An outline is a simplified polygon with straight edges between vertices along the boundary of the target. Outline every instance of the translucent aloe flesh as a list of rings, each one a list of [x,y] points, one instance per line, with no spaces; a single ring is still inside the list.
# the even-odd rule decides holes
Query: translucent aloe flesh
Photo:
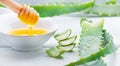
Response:
[[[88,40],[89,39],[93,39],[94,40],[94,38],[88,37],[87,39],[83,39],[84,38],[83,34],[85,32],[82,32],[82,35],[80,36],[83,36],[80,41],[83,40],[87,40],[86,41],[83,41],[83,43],[81,43],[79,49],[80,50],[79,54],[80,52],[80,56],[83,56],[81,57],[80,58],[78,61],[72,62],[66,65],[67,66],[78,66],[86,63],[89,62],[99,59],[102,57],[103,57],[115,51],[116,49],[115,45],[114,45],[112,36],[110,35],[108,34],[110,33],[105,32],[107,31],[102,29],[102,34],[101,32],[102,39],[100,36],[99,38],[101,42],[100,41],[99,45],[95,46],[97,45],[92,45],[93,48],[89,47],[86,48],[90,49],[88,50],[84,50],[84,47],[87,47],[85,45],[81,45],[84,44],[90,43]],[[90,42],[93,44],[97,44],[99,43],[95,41]],[[84,54],[81,52],[85,52],[86,55],[85,56],[81,55]],[[91,51],[94,47],[94,50],[97,50],[95,51]],[[85,37],[89,34],[87,33]],[[82,50],[80,47],[83,47]],[[101,25],[100,22],[99,25]],[[88,27],[87,25],[86,28]],[[85,28],[84,30],[86,30]],[[98,30],[97,32],[99,32]],[[86,45],[88,46],[90,45]]]
[[[95,53],[99,51],[100,50],[99,45],[100,47],[102,37],[102,33],[104,21],[102,19],[101,22],[95,23],[88,22],[87,20],[83,20],[82,22],[81,20],[81,25],[82,29],[80,39],[81,37],[80,42],[80,46],[79,47],[80,53],[80,57],[83,58],[90,56],[90,55]]]
[[[63,51],[67,52],[72,51],[73,47],[74,49],[75,43],[71,43],[73,44],[66,46],[58,45],[57,48]]]
[[[59,58],[63,57],[61,55],[65,52],[67,52],[72,51],[72,50],[74,47],[76,43],[73,42],[76,40],[77,36],[68,37],[71,35],[72,31],[73,30],[69,29],[61,33],[54,36],[54,38],[58,41],[59,45],[55,47],[51,48],[50,47],[47,51],[46,49],[46,52],[50,57]],[[62,44],[59,43],[62,42]],[[72,40],[71,41],[71,39],[72,39]]]
[[[63,4],[59,5],[55,4],[54,6],[54,4],[46,5],[42,5],[32,6],[40,15],[42,17],[48,17],[49,15],[49,17],[58,15],[65,14],[73,12],[78,12],[84,10],[93,6],[94,6],[95,0],[93,0],[91,1],[86,3],[80,4],[82,3],[78,4],[66,4],[68,5]]]
[[[63,51],[56,48],[49,48],[51,49],[47,49],[46,52],[49,56],[56,58],[60,58],[61,56],[64,52]]]
[[[61,33],[54,36],[54,38],[58,41],[64,40],[68,38],[71,34],[72,30],[70,29],[67,30]]]
[[[75,41],[77,37],[78,36],[73,36],[71,37],[61,41],[59,41],[59,44],[65,46],[66,45],[70,45],[75,42]]]

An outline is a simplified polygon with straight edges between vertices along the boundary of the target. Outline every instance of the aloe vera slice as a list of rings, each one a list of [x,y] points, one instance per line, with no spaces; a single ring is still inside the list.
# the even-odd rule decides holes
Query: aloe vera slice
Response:
[[[72,44],[67,46],[64,46],[58,45],[57,48],[63,51],[67,52],[72,51],[73,47],[74,49],[75,43]]]
[[[51,48],[47,50],[46,49],[46,53],[51,57],[57,58],[61,58],[61,56],[64,52],[63,51],[56,48]]]
[[[60,34],[55,35],[54,38],[59,41],[62,40],[66,39],[70,36],[72,31],[70,30],[72,29],[69,29]]]
[[[90,55],[95,53],[99,51],[100,50],[99,47],[101,43],[102,35],[102,33],[104,22],[103,20],[99,21],[101,22],[93,23],[87,20],[83,20],[82,18],[81,24],[80,22],[82,29],[80,37],[80,43],[79,47],[80,53],[80,57],[83,58],[90,56]]]
[[[87,58],[93,54],[94,54],[100,51],[99,47],[100,49],[100,45],[102,41],[101,38],[102,40],[102,33],[104,21],[102,20],[101,22],[95,23],[91,23],[93,22],[86,20],[88,19],[82,18],[80,24],[82,29],[80,37],[80,43],[78,48],[79,50],[80,60],[79,60],[75,62],[73,62],[67,65],[68,66],[72,66],[81,65],[78,63],[85,62],[83,64],[89,59],[82,61],[81,62],[82,58]]]
[[[54,3],[56,4],[50,4],[42,5],[32,6],[40,15],[42,17],[49,17],[58,15],[70,13],[74,12],[78,12],[84,10],[93,6],[94,6],[95,0],[90,1],[85,3],[80,4],[82,3],[75,4],[71,3],[72,4],[66,4],[62,3],[64,4],[60,4]]]
[[[104,39],[102,43],[103,44],[106,46],[102,46],[99,48],[101,48],[99,52],[92,54],[88,57],[86,58],[81,58],[77,61],[76,62],[72,62],[69,64],[65,66],[74,66],[83,64],[97,59],[100,59],[100,57],[103,57],[109,54],[111,54],[111,53],[116,51],[117,49],[114,44],[113,41],[113,39],[111,35],[108,34],[110,33],[107,33],[104,29],[103,33],[104,31],[103,35]],[[105,43],[106,44],[104,44],[104,43]]]
[[[70,45],[75,42],[75,39],[76,41],[77,36],[73,36],[64,40],[59,41],[59,44],[64,46],[69,45]]]

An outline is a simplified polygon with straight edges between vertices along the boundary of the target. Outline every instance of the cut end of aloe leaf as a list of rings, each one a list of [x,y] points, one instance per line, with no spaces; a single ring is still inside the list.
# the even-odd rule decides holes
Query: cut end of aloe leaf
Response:
[[[75,46],[75,43],[70,44],[72,45],[64,46],[58,45],[57,48],[63,51],[67,52],[72,51]]]
[[[64,52],[63,51],[56,48],[51,48],[47,50],[46,49],[46,53],[51,57],[57,58],[61,58],[61,56]]]
[[[71,34],[72,31],[73,30],[69,29],[67,30],[62,33],[55,35],[54,38],[58,41],[64,40],[68,38]]]
[[[78,36],[73,36],[71,37],[61,41],[59,41],[59,44],[64,46],[69,45],[70,45],[75,42],[75,41],[77,37]]]
[[[80,22],[82,29],[80,37],[80,44],[78,48],[78,49],[80,52],[79,51],[80,58],[86,58],[90,56],[91,56],[91,54],[97,53],[100,49],[99,50],[100,46],[102,37],[102,33],[104,22],[103,21],[95,23],[94,22],[90,22],[86,19],[82,20],[81,24]]]
[[[82,28],[82,30],[80,38],[80,44],[78,48],[80,57],[80,59],[74,62],[69,63],[67,66],[80,66],[95,60],[99,60],[102,58],[100,57],[105,57],[106,55],[111,54],[111,53],[116,51],[116,48],[113,42],[113,40],[112,36],[103,29],[103,24],[104,22],[102,21],[96,25],[94,26],[98,26],[93,28],[93,26],[86,26],[87,27],[86,28]],[[103,66],[106,66],[106,64],[103,64]],[[84,26],[81,27],[85,27],[85,24]],[[94,66],[93,64],[92,66]],[[101,64],[100,66],[102,66]],[[87,30],[88,29],[90,30]]]
[[[102,33],[102,31],[104,23],[104,19],[103,18],[100,22],[96,22],[96,23],[88,20],[84,18],[84,19],[85,20],[81,19],[81,23],[80,23],[82,30],[83,35],[95,35],[93,36],[97,35],[95,36],[99,35],[97,34],[102,35],[99,33]]]

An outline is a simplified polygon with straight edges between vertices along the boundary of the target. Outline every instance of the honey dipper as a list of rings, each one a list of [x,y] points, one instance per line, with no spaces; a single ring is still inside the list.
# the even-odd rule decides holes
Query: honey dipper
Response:
[[[4,5],[6,7],[10,9],[16,13],[18,14],[18,18],[25,24],[29,26],[33,26],[37,23],[39,19],[39,15],[34,9],[29,7],[30,6],[24,5],[23,6],[19,4],[18,3],[13,1],[14,0],[0,0],[0,3]]]

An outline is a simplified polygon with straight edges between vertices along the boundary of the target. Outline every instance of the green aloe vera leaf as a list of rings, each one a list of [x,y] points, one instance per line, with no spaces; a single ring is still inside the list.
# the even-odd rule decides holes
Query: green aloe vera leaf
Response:
[[[74,43],[77,37],[78,36],[73,36],[64,40],[59,41],[59,44],[63,46],[72,45],[70,44]]]
[[[56,48],[50,48],[46,50],[46,53],[51,57],[57,58],[61,58],[61,55],[65,52]]]
[[[96,6],[95,4],[93,8],[90,8],[84,11],[85,13],[89,14],[90,13],[102,16],[120,16],[120,4],[112,5],[100,4],[96,4]]]
[[[1,3],[0,6],[0,7],[4,7]]]
[[[105,4],[116,4],[116,0],[107,0],[109,1],[105,2]]]
[[[110,33],[107,33],[104,29],[103,31],[103,40],[102,44],[103,44],[106,46],[101,46],[101,48],[99,52],[92,54],[88,57],[84,58],[80,58],[78,61],[74,62],[72,62],[66,65],[67,66],[74,66],[83,64],[97,59],[100,59],[100,57],[103,57],[109,54],[111,54],[111,53],[116,51],[117,49],[114,44],[113,41],[113,39],[111,35],[108,34]],[[104,44],[104,43],[105,43],[106,44]]]
[[[41,17],[49,17],[58,15],[65,14],[73,12],[78,12],[84,10],[93,6],[94,6],[95,0],[91,0],[93,1],[90,1],[86,3],[80,4],[82,3],[78,4],[72,4],[74,5],[70,4],[69,5],[67,4],[68,5],[63,4],[59,5],[55,4],[57,5],[52,4],[48,5],[44,5],[30,6],[32,7],[39,13]]]
[[[78,66],[107,66],[107,63],[106,65],[102,59],[98,59],[93,61],[80,65],[75,65]]]
[[[0,4],[0,7],[2,7],[4,6]]]
[[[81,21],[80,25],[81,23],[82,32],[81,30],[80,41],[79,49],[80,51],[80,57],[83,58],[90,56],[90,55],[95,53],[99,51],[100,50],[99,47],[101,43],[102,36],[102,32],[104,23],[104,20],[100,20],[102,21],[95,23],[90,22],[92,21],[85,20],[85,18],[82,18]]]
[[[63,51],[67,52],[72,51],[72,50],[75,46],[75,43],[71,43],[73,44],[66,46],[58,45],[57,48]]]
[[[70,29],[67,30],[61,33],[54,36],[54,38],[58,41],[67,39],[71,34],[72,30]]]

